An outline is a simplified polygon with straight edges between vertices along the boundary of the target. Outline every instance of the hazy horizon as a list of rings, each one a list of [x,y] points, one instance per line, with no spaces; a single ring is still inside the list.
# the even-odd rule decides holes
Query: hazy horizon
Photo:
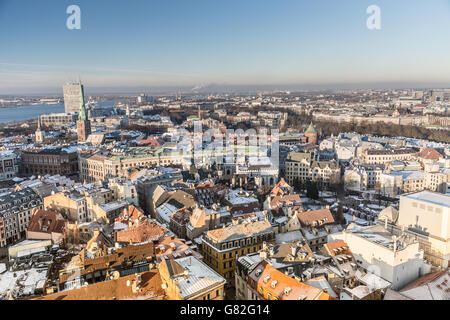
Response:
[[[406,83],[402,84],[396,83],[390,84],[386,83],[350,84],[308,85],[296,85],[292,84],[280,85],[239,85],[211,84],[205,85],[200,88],[194,89],[199,86],[176,86],[146,87],[142,86],[130,87],[89,87],[82,81],[85,89],[85,93],[89,95],[110,95],[143,94],[153,95],[175,94],[180,92],[185,94],[232,93],[250,93],[282,91],[299,92],[318,92],[337,91],[342,90],[346,91],[355,90],[405,90],[409,89],[414,90],[445,89],[450,89],[450,83],[447,86],[438,84],[416,84]],[[63,96],[62,83],[60,87],[50,88],[21,88],[17,91],[12,91],[9,93],[0,93],[0,96]]]

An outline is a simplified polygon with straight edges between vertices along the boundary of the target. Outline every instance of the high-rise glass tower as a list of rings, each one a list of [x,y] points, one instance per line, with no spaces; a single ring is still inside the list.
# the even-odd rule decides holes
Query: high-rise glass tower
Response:
[[[80,110],[81,99],[83,94],[83,86],[80,81],[77,83],[68,83],[63,86],[63,87],[65,110],[66,113],[71,112],[79,112]]]

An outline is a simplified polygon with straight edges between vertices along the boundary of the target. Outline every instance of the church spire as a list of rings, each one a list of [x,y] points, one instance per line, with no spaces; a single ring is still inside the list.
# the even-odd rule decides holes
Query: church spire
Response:
[[[84,100],[84,90],[82,85],[80,81],[80,96],[81,94],[80,101],[80,111],[78,116],[77,127],[78,142],[82,143],[87,141],[89,136],[91,133],[91,126],[88,117]]]
[[[80,99],[81,103],[80,110],[78,118],[79,121],[87,121],[87,115],[84,98],[84,91],[83,87],[80,81],[80,95],[81,95]]]

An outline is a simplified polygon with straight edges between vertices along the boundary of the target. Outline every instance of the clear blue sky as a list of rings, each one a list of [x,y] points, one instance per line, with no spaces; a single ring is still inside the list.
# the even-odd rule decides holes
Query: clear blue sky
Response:
[[[46,89],[59,90],[64,82],[81,77],[87,88],[120,87],[192,86],[212,83],[234,85],[288,84],[329,86],[343,84],[402,84],[414,86],[450,86],[450,0],[420,0],[309,0],[131,0],[127,1],[99,0],[0,0],[0,94],[37,91]],[[366,29],[366,8],[372,4],[380,5],[382,30],[373,31]],[[71,3],[81,6],[81,30],[67,30],[66,25],[66,9]]]

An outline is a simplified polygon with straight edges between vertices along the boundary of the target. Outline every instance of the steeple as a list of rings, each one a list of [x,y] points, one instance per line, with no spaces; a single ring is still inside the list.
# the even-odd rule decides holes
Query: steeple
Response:
[[[38,121],[37,128],[35,134],[35,141],[38,143],[42,143],[44,141],[44,137],[45,133],[42,130],[41,126],[41,122],[40,117],[38,117]]]
[[[317,144],[318,137],[317,132],[312,122],[311,122],[307,130],[306,130],[304,135],[308,138],[308,143],[310,143],[314,145]]]
[[[84,90],[82,85],[80,81],[80,95],[81,93],[80,102],[80,111],[78,116],[77,127],[78,142],[83,143],[81,142],[86,142],[88,138],[91,133],[91,127],[90,123],[86,109],[84,99]]]
[[[84,91],[83,87],[80,81],[80,93],[81,95],[80,99],[81,103],[80,110],[78,118],[79,121],[87,121],[88,118],[87,115],[84,98]]]
[[[315,128],[314,127],[313,123],[311,122],[308,128],[305,133],[313,134],[317,134],[317,132]]]

